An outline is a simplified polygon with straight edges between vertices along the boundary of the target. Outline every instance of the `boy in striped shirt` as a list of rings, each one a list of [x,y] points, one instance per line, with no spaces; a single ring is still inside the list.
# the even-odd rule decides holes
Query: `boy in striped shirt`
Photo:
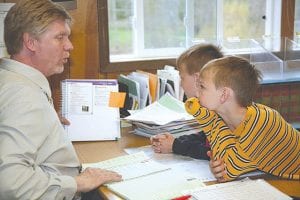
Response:
[[[210,143],[212,152],[210,166],[212,171],[217,179],[221,182],[234,179],[244,173],[258,169],[262,171],[279,177],[300,180],[300,133],[284,120],[277,111],[264,105],[254,103],[253,99],[261,79],[261,73],[245,59],[233,56],[223,57],[209,62],[201,69],[199,79],[197,80],[198,84],[197,98],[191,98],[187,100],[185,104],[187,111],[191,114],[198,120]]]

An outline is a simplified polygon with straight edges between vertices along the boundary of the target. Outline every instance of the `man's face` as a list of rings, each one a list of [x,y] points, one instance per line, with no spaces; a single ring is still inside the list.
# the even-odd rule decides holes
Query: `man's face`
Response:
[[[50,76],[54,74],[62,73],[64,69],[64,64],[67,62],[70,55],[70,52],[73,48],[73,46],[69,39],[70,32],[70,27],[65,21],[61,20],[56,20],[50,24],[45,32],[41,35],[39,37],[36,41],[35,46],[34,59],[33,57],[35,67],[43,73],[46,77]]]

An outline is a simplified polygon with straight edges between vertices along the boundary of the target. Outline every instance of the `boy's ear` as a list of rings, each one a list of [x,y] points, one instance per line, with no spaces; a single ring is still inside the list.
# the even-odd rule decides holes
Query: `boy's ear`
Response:
[[[221,103],[225,103],[230,97],[231,96],[231,92],[230,88],[226,87],[223,87],[221,92],[222,92],[221,94],[221,98],[220,99]]]
[[[24,48],[25,48],[31,51],[35,51],[36,46],[35,48],[36,39],[32,37],[29,33],[24,33],[23,36],[23,44]]]

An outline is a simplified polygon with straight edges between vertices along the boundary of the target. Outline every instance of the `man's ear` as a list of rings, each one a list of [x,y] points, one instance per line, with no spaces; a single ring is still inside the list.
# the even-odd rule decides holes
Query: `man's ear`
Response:
[[[24,48],[25,48],[31,51],[35,51],[36,49],[36,39],[32,37],[29,33],[24,33],[23,36],[23,44]]]
[[[221,103],[225,103],[231,96],[232,92],[230,88],[226,87],[223,87],[221,90],[222,93],[221,94],[220,101]]]

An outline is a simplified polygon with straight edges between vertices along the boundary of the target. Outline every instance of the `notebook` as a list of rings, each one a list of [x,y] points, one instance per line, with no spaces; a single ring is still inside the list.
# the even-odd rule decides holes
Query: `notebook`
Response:
[[[115,140],[120,138],[120,116],[118,107],[111,107],[112,102],[117,102],[115,92],[118,92],[118,85],[117,80],[111,79],[66,79],[61,82],[62,94],[62,116],[69,120],[71,124],[64,127],[71,141],[82,141],[105,140]]]

